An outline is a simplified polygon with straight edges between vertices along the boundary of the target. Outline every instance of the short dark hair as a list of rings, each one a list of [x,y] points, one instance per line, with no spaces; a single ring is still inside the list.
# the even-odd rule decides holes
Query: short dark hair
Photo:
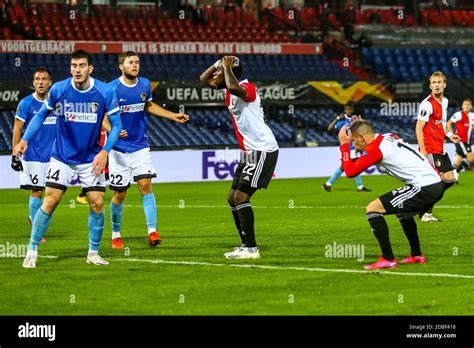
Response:
[[[52,81],[53,80],[52,75],[48,69],[44,67],[39,67],[37,68],[36,68],[33,74],[33,80],[35,77],[36,73],[41,72],[46,72],[48,74],[49,78]]]
[[[462,102],[462,103],[466,102],[466,101],[471,103],[472,105],[472,100],[469,98],[464,98]]]
[[[345,107],[349,107],[353,108],[355,107],[355,103],[353,101],[349,101],[343,106]]]
[[[77,59],[86,58],[89,66],[90,64],[91,66],[91,57],[89,53],[83,50],[75,50],[71,55],[71,60],[73,59]]]
[[[360,134],[359,131],[361,129],[366,132],[363,134],[370,133],[375,133],[375,130],[373,126],[366,120],[356,120],[349,128],[349,130],[354,134]]]
[[[124,64],[125,59],[129,57],[134,57],[134,56],[138,57],[138,54],[134,51],[128,51],[121,53],[118,57],[118,64]]]

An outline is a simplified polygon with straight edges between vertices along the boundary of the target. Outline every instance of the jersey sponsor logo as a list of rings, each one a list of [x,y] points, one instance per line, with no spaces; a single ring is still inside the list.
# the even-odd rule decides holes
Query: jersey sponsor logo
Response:
[[[66,121],[68,122],[85,123],[96,123],[98,118],[96,113],[83,113],[69,112],[65,112],[64,116]]]
[[[145,105],[144,103],[138,103],[136,104],[124,105],[120,107],[121,114],[122,113],[131,113],[144,111]]]
[[[56,116],[50,116],[48,117],[47,117],[43,123],[43,125],[54,125],[56,124],[56,120],[57,120]]]

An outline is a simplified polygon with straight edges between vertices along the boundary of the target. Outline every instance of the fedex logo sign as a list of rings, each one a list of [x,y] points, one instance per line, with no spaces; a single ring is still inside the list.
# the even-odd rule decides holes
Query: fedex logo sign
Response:
[[[229,156],[228,150],[221,151],[203,151],[202,156],[202,178],[207,179],[214,177],[220,180],[234,177],[236,168],[240,161],[240,151],[231,151],[237,153],[237,157],[232,159],[233,155]],[[225,156],[222,154],[225,153]]]

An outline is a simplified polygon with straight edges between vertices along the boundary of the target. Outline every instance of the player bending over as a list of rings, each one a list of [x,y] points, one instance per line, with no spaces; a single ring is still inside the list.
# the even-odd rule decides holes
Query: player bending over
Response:
[[[150,82],[147,78],[139,77],[140,64],[138,54],[130,50],[119,55],[118,61],[122,76],[108,84],[116,93],[120,108],[120,115],[122,123],[122,129],[120,138],[116,143],[109,155],[110,189],[114,191],[110,206],[110,211],[112,227],[112,249],[123,249],[123,242],[120,235],[123,205],[127,191],[130,186],[132,179],[137,183],[138,189],[142,196],[142,200],[148,232],[148,246],[155,247],[161,243],[161,239],[157,231],[157,223],[156,202],[152,187],[152,178],[156,177],[156,172],[152,163],[147,133],[147,115],[162,117],[183,124],[189,120],[189,116],[182,113],[174,113],[163,108],[153,102]],[[106,121],[103,126],[108,130]]]
[[[420,103],[417,119],[416,128],[416,135],[420,151],[441,174],[442,181],[446,181],[445,190],[452,186],[456,180],[454,168],[448,155],[445,150],[444,141],[446,136],[454,143],[459,143],[459,136],[451,132],[445,133],[445,129],[447,117],[448,99],[444,97],[444,91],[446,87],[446,77],[440,70],[432,74],[429,79],[432,93]],[[433,207],[421,216],[422,221],[426,222],[439,221],[432,213]]]
[[[42,205],[33,219],[33,225],[27,254],[22,267],[29,268],[36,267],[39,244],[49,225],[54,211],[60,202],[73,175],[77,174],[88,197],[90,208],[88,223],[89,227],[89,249],[86,260],[87,264],[104,265],[109,264],[98,253],[104,226],[103,202],[105,189],[105,180],[103,171],[107,162],[108,153],[114,145],[120,134],[121,126],[118,103],[114,91],[103,82],[94,79],[89,75],[93,72],[90,56],[87,52],[80,50],[71,53],[71,73],[72,77],[54,84],[44,104],[32,120],[22,139],[15,147],[15,154],[21,155],[26,153],[28,143],[39,130],[47,116],[54,110],[57,117],[57,127],[56,138],[46,180],[46,195]],[[101,125],[106,112],[113,127],[103,149],[99,144]]]
[[[409,242],[411,251],[410,256],[399,262],[404,264],[419,263],[425,264],[426,260],[421,251],[416,222],[413,217],[417,214],[425,212],[442,198],[445,188],[440,176],[424,156],[395,134],[377,134],[371,124],[365,120],[357,120],[350,126],[349,137],[344,136],[340,139],[342,144],[340,148],[342,157],[343,167],[348,177],[354,177],[373,165],[377,165],[380,170],[406,183],[406,185],[383,195],[368,204],[366,211],[368,221],[377,239],[381,249],[382,255],[377,262],[363,267],[367,269],[396,268],[398,263],[393,253],[389,237],[389,230],[384,215],[396,215]],[[358,151],[365,152],[363,156],[355,160],[350,159],[350,140]]]
[[[474,161],[474,155],[471,148],[470,139],[471,130],[474,123],[474,113],[471,112],[472,108],[472,103],[471,99],[464,99],[462,105],[462,110],[457,112],[448,120],[447,125],[448,134],[453,133],[452,125],[455,124],[456,129],[456,133],[460,138],[460,142],[455,144],[456,148],[456,154],[454,163],[458,173],[465,169],[469,169]]]
[[[56,134],[56,116],[53,114],[45,119],[38,133],[30,140],[28,149],[25,153],[22,160],[16,154],[13,149],[11,168],[16,171],[21,171],[20,176],[20,189],[31,190],[29,201],[29,219],[30,225],[32,225],[34,216],[41,205],[47,171]],[[43,105],[52,84],[52,77],[49,71],[45,68],[37,68],[33,75],[33,84],[35,92],[21,100],[16,111],[12,142],[13,148],[19,143],[22,134],[22,130],[27,128],[33,118]],[[40,242],[46,242],[44,236]]]
[[[224,254],[225,258],[238,259],[260,258],[260,255],[255,238],[254,225],[254,215],[250,200],[252,196],[258,189],[267,188],[276,166],[278,155],[278,145],[270,128],[266,125],[260,98],[256,90],[256,86],[246,80],[239,82],[243,70],[238,58],[231,56],[227,56],[209,67],[200,77],[201,83],[216,89],[225,89],[225,101],[230,113],[231,118],[240,147],[243,152],[243,159],[238,165],[228,197],[228,201],[242,244],[233,251]]]

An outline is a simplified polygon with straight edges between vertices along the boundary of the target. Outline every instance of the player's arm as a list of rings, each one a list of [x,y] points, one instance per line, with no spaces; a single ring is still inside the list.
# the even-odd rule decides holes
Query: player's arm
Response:
[[[18,155],[22,155],[26,152],[27,148],[27,144],[30,139],[38,132],[43,124],[46,117],[50,114],[53,109],[48,108],[46,102],[40,109],[30,122],[23,136],[19,142],[18,142],[14,148],[14,154]]]
[[[217,89],[217,87],[213,78],[213,75],[222,64],[221,60],[219,60],[205,70],[200,76],[200,80],[201,84],[205,85],[212,88]]]
[[[110,122],[107,113],[104,117],[102,125],[102,129],[103,127],[105,129],[107,133],[110,133],[112,126]],[[120,139],[124,138],[128,136],[128,134],[126,130],[122,129],[119,137]]]
[[[122,129],[122,125],[119,111],[107,116],[111,126],[110,132],[108,133],[107,140],[103,148],[95,157],[92,164],[92,171],[97,177],[101,174],[105,168],[107,161],[108,154],[115,144],[119,138]]]
[[[335,129],[336,129],[336,125],[338,121],[342,120],[345,116],[343,114],[339,114],[329,125],[328,124],[327,131],[331,131]]]
[[[453,116],[452,118],[448,120],[448,121],[445,125],[445,135],[454,143],[460,143],[461,139],[458,135],[453,133],[452,126],[453,122],[455,121],[455,117]]]
[[[427,153],[424,141],[424,137],[423,130],[427,122],[426,122],[422,120],[417,120],[416,126],[415,128],[416,136],[419,147],[419,151],[425,156],[427,156]]]
[[[232,70],[233,66],[233,62],[235,57],[229,56],[225,56],[222,60],[222,64],[224,73],[226,88],[230,94],[237,96],[245,100],[248,96],[246,89],[240,85]]]
[[[175,113],[168,110],[162,107],[151,101],[148,101],[146,105],[146,112],[151,115],[168,119],[182,124],[187,122],[189,120],[189,116],[187,114],[181,113]]]
[[[17,118],[15,118],[12,141],[12,159],[11,166],[13,170],[18,171],[22,171],[23,169],[22,164],[20,160],[16,154],[14,150],[16,145],[19,143],[24,125],[25,122]]]
[[[366,150],[367,153],[353,161],[350,156],[350,143],[343,143],[340,148],[342,159],[342,166],[345,173],[347,177],[351,178],[356,176],[360,174],[382,159],[383,157],[382,153],[378,147],[374,149]]]

